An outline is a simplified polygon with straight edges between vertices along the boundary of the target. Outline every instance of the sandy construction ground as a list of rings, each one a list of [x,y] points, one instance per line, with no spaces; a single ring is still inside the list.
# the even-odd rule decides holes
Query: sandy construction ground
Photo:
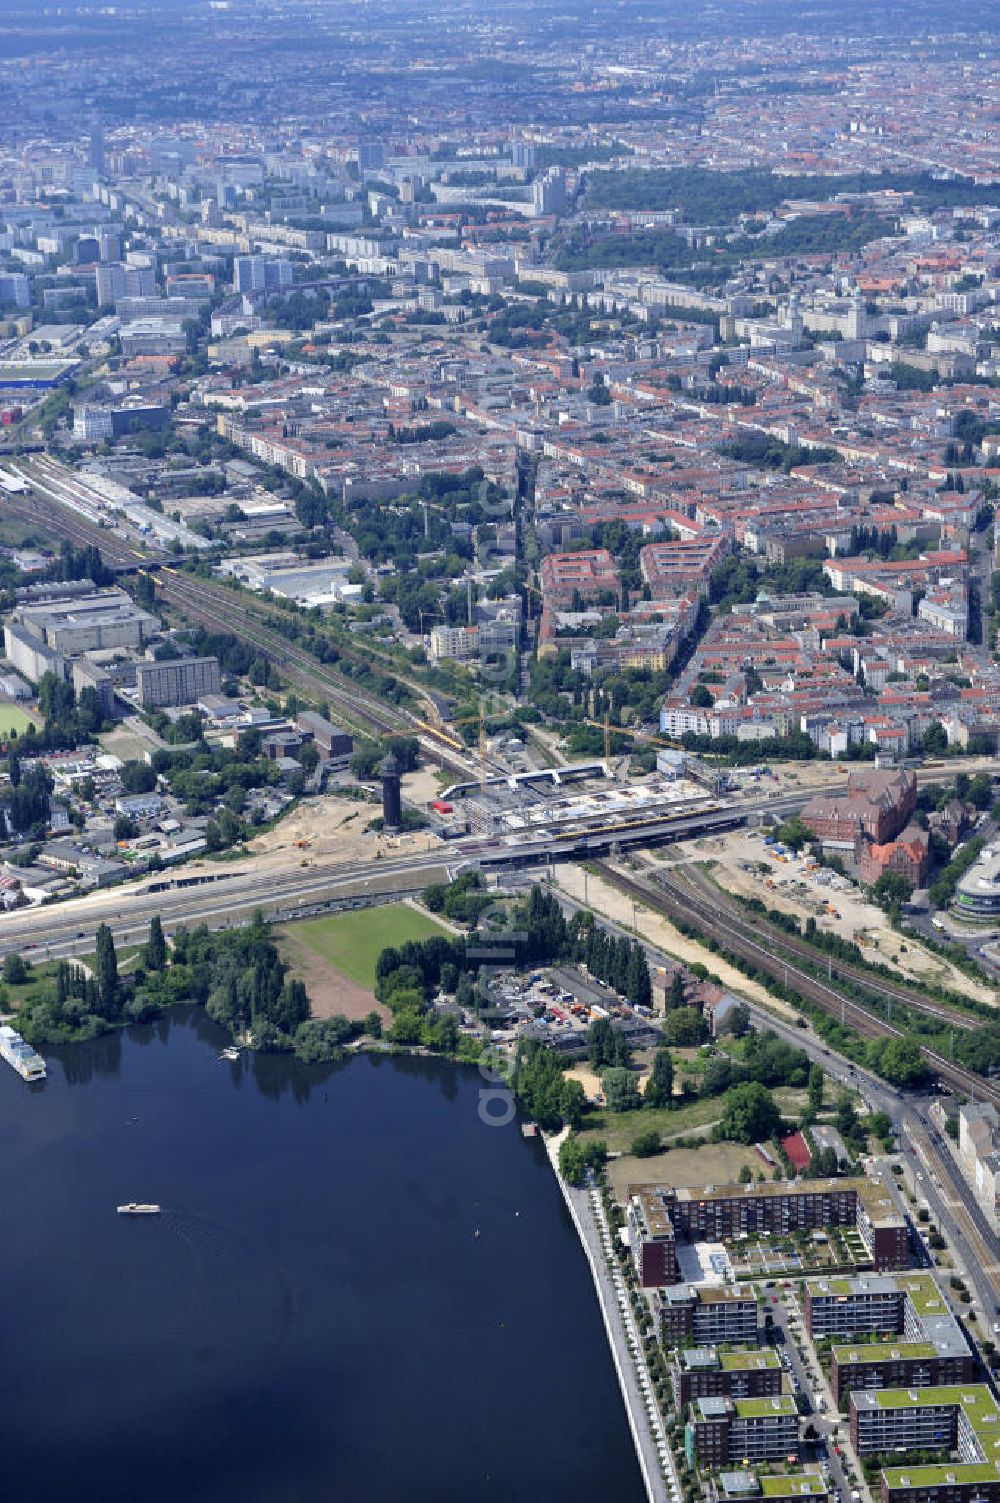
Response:
[[[670,921],[638,904],[636,912],[636,929],[642,937],[665,953],[688,964],[700,962],[728,989],[768,1008],[779,1016],[794,1020],[798,1015],[793,1009],[772,996],[759,984],[745,977],[734,967],[698,943],[683,936]],[[588,875],[586,885],[587,902],[594,912],[628,928],[633,924],[632,900],[595,875]],[[582,902],[585,894],[584,871],[582,865],[556,867],[558,885],[571,897]]]
[[[566,1078],[576,1080],[580,1082],[589,1101],[596,1102],[602,1094],[602,1086],[600,1078],[597,1073],[587,1062],[574,1062],[565,1072]]]
[[[259,858],[262,869],[277,865],[286,868],[293,853],[300,850],[303,865],[316,858],[336,858],[365,865],[375,860],[378,852],[383,856],[427,851],[439,848],[441,841],[426,832],[389,837],[363,833],[366,825],[381,814],[380,805],[359,802],[332,794],[306,800],[279,821],[275,827],[250,841],[247,849]]]
[[[769,906],[796,915],[801,921],[813,916],[819,928],[859,944],[868,961],[892,965],[904,979],[926,982],[935,982],[994,1006],[1000,1005],[996,989],[970,978],[950,963],[909,938],[892,931],[882,910],[866,900],[859,887],[817,883],[815,874],[806,873],[803,860],[783,862],[770,855],[759,834],[739,831],[704,842],[698,858],[712,860],[712,876],[728,891],[745,896],[757,896]],[[767,878],[755,868],[762,861],[768,865],[773,888],[766,886]],[[826,904],[835,908],[838,918],[828,913]]]
[[[429,804],[440,797],[442,787],[457,780],[457,776],[450,772],[443,774],[439,769],[432,767],[421,767],[414,771],[403,775],[401,785],[404,802],[422,810]]]

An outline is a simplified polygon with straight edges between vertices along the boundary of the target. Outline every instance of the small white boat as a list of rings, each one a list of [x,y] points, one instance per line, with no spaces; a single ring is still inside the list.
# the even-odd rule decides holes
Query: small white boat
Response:
[[[218,1057],[222,1060],[225,1060],[233,1062],[238,1061],[240,1057],[240,1051],[238,1047],[231,1045],[223,1049]]]
[[[139,1216],[160,1214],[161,1208],[160,1204],[131,1202],[116,1206],[118,1215]]]

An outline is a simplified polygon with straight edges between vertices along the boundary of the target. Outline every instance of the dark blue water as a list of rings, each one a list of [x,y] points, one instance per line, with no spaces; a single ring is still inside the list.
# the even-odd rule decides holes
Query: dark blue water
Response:
[[[33,1090],[0,1063],[0,1495],[14,1503],[99,1499],[103,1503],[229,1503],[505,1499],[640,1502],[644,1494],[587,1266],[540,1145],[478,1119],[479,1074],[432,1061],[366,1057],[326,1070],[271,1056],[231,1065],[216,1058],[223,1038],[198,1011],[87,1045],[49,1053],[49,1079]],[[165,1215],[141,1222],[116,1216],[117,1202],[159,1200]]]

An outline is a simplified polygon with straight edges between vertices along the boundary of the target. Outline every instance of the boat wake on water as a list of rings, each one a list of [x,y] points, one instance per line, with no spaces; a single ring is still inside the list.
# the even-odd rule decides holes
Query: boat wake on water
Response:
[[[262,1333],[268,1356],[273,1357],[285,1343],[296,1319],[297,1303],[293,1284],[273,1252],[260,1240],[245,1232],[198,1213],[185,1210],[163,1208],[161,1220],[165,1227],[187,1250],[193,1266],[192,1292],[198,1302],[208,1302],[217,1319],[220,1299],[223,1305],[232,1301],[235,1312],[246,1317],[245,1299],[252,1300],[255,1313],[261,1317],[267,1308],[276,1306],[271,1332],[266,1336]],[[269,1291],[274,1301],[262,1299],[263,1291]]]

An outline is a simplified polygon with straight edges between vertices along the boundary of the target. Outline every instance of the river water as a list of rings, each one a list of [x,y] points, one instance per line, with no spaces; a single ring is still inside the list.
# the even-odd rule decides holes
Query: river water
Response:
[[[479,1073],[437,1061],[366,1056],[337,1067],[306,1067],[279,1055],[219,1061],[224,1038],[200,1011],[183,1009],[165,1021],[48,1054],[48,1080],[31,1089],[0,1062],[0,1494],[11,1503],[54,1503],[71,1497],[108,1503],[294,1503],[506,1500],[641,1503],[644,1493],[587,1265],[540,1143],[479,1121]],[[140,1221],[115,1215],[118,1202],[160,1201],[163,1216]]]

